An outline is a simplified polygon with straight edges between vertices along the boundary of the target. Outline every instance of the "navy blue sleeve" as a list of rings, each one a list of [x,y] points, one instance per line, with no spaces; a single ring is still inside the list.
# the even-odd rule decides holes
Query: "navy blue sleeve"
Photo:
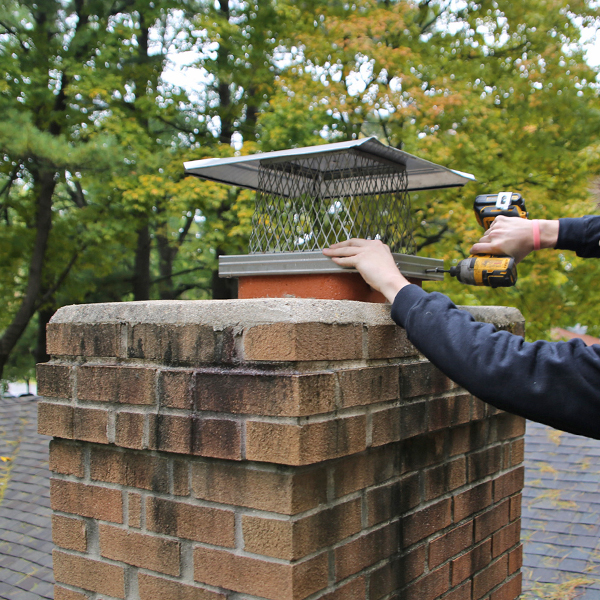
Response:
[[[576,252],[579,257],[600,257],[600,216],[586,216],[581,218],[563,218],[559,220],[559,235],[555,249],[571,250]]]
[[[528,343],[521,337],[505,331],[497,331],[493,325],[475,321],[469,313],[459,309],[444,295],[437,293],[427,293],[417,286],[411,285],[400,290],[392,306],[392,317],[396,323],[405,328],[409,339],[432,363],[453,380],[480,399],[502,409],[565,431],[600,439],[600,346],[587,346],[579,339],[554,343],[542,341]]]

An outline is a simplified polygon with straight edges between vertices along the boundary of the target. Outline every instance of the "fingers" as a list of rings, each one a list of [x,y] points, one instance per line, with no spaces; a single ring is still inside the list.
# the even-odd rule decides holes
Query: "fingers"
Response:
[[[358,238],[353,238],[348,240],[347,240],[333,244],[329,247],[332,249],[335,249],[343,247],[367,247],[369,246],[383,244],[380,240],[370,240]]]
[[[344,257],[336,256],[331,258],[334,262],[340,266],[345,267],[355,267],[357,262],[357,256],[352,256]]]
[[[478,242],[472,246],[470,250],[470,254],[494,254],[494,251],[498,249],[493,245],[489,243],[482,242]]]
[[[365,248],[360,246],[343,246],[335,247],[333,246],[330,248],[323,249],[323,253],[331,257],[353,256],[360,253],[365,251]]]

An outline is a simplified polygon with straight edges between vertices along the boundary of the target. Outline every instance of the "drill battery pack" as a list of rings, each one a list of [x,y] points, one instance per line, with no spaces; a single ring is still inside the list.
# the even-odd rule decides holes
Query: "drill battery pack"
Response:
[[[496,194],[486,194],[477,196],[474,202],[474,211],[478,223],[487,231],[494,220],[497,216],[528,218],[528,215],[523,197],[519,194],[514,192],[503,192]]]

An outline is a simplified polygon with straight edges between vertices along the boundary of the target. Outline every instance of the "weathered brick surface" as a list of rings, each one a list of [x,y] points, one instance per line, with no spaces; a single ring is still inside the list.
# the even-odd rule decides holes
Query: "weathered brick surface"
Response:
[[[87,529],[85,521],[79,518],[72,518],[54,514],[52,517],[52,538],[55,545],[67,549],[83,552],[87,552]]]
[[[101,487],[87,484],[56,479],[51,479],[50,486],[51,507],[53,510],[116,523],[123,523],[122,494],[120,490]]]
[[[303,361],[359,359],[363,357],[362,341],[362,324],[338,324],[314,323],[279,323],[249,327],[243,334],[244,359],[251,361]]]
[[[336,408],[337,386],[335,374],[329,373],[299,374],[263,371],[233,370],[228,372],[202,371],[196,373],[195,386],[195,405],[198,410],[215,411],[225,413],[254,414],[278,416],[302,416],[329,412]]]
[[[315,422],[302,425],[281,424],[272,422],[248,421],[246,425],[246,458],[250,460],[292,465],[302,465],[311,464],[363,451],[366,447],[366,417],[361,415],[343,418],[337,418],[322,422]]]
[[[155,323],[148,321],[149,302],[138,322],[131,317],[139,305],[123,306],[108,325],[54,323],[49,330],[55,361],[40,368],[40,386],[49,399],[40,402],[40,432],[55,436],[51,449],[53,527],[56,546],[57,600],[98,600],[135,596],[142,600],[224,600],[231,595],[272,600],[515,600],[519,593],[522,558],[520,530],[523,442],[523,420],[488,406],[462,390],[425,360],[378,306],[375,321],[261,323],[264,314],[255,312],[252,323],[226,322],[223,302],[211,317],[194,323],[187,303],[160,304],[167,320]],[[280,304],[268,309],[279,315]]]
[[[73,439],[73,419],[74,407],[70,405],[43,401],[38,402],[38,433],[42,435],[49,435],[59,438]]]
[[[54,585],[54,600],[90,600],[90,594],[82,593],[71,590],[59,585]]]
[[[83,365],[77,369],[76,377],[77,385],[77,396],[80,401],[110,402],[139,405],[154,405],[156,400],[156,370],[152,369],[121,365],[99,366],[93,365]]]
[[[290,469],[270,470],[250,468],[220,461],[210,462],[193,462],[192,469],[192,485],[194,496],[200,499],[231,505],[241,506],[291,515],[314,508],[327,500],[327,474],[325,469],[319,468],[308,471],[294,471]]]
[[[72,369],[70,366],[48,363],[37,364],[37,391],[39,395],[54,398],[71,398],[72,392]]]
[[[110,449],[95,445],[91,448],[90,463],[90,479],[160,492],[167,493],[169,489],[167,466],[167,461],[165,457],[138,452],[125,452]]]
[[[236,555],[229,552],[199,547],[194,550],[194,577],[196,581],[222,587],[272,600],[300,600],[326,587],[328,582],[328,566],[327,557],[325,553],[303,562],[296,563],[292,565],[266,561],[260,559]]]
[[[174,576],[180,575],[180,543],[174,540],[125,530],[114,526],[101,524],[99,529],[100,552],[103,557],[135,566]]]
[[[296,560],[304,557],[320,549],[334,544],[357,533],[361,530],[361,502],[359,498],[299,519],[277,520],[249,515],[243,517],[242,521],[244,541],[244,549],[253,553],[289,560]]]
[[[127,357],[133,358],[157,360],[169,364],[192,364],[210,362],[214,361],[215,353],[216,332],[210,326],[194,324],[179,325],[175,324],[166,325],[149,323],[140,323],[130,328],[128,332]]]
[[[181,502],[175,502],[167,499],[148,497],[146,504],[146,526],[148,530],[167,535],[207,543],[213,545],[228,547],[235,547],[235,525],[234,512],[215,508],[193,505]]]
[[[140,600],[226,600],[226,595],[215,592],[199,587],[188,585],[175,581],[139,572],[138,575],[138,587]]]
[[[49,467],[51,471],[67,475],[73,475],[80,478],[84,476],[84,450],[82,445],[78,443],[73,443],[55,439],[50,442],[49,455]]]
[[[54,575],[58,584],[63,583],[101,594],[105,594],[112,597],[121,599],[125,599],[125,567],[109,564],[102,561],[90,559],[82,556],[70,554],[55,549],[53,553],[53,561]]]
[[[48,323],[46,333],[47,353],[52,356],[114,357],[120,356],[120,324],[82,324],[60,323]]]

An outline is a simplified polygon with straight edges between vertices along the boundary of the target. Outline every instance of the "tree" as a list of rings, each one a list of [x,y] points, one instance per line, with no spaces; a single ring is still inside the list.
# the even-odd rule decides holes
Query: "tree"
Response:
[[[453,3],[430,1],[415,2],[363,0],[351,4],[307,1],[296,3],[294,21],[299,24],[298,51],[278,81],[278,93],[260,120],[266,139],[288,140],[299,132],[297,122],[285,129],[285,114],[309,110],[318,131],[305,126],[299,134],[307,141],[354,139],[360,135],[376,134],[390,144],[446,166],[475,174],[479,181],[463,189],[412,194],[419,252],[457,262],[481,235],[471,210],[476,194],[511,189],[523,192],[533,218],[583,215],[595,208],[589,199],[590,176],[598,170],[596,143],[600,125],[596,79],[598,71],[584,63],[580,24],[597,26],[599,13],[591,2],[493,1]],[[594,297],[589,284],[598,266],[547,253],[519,267],[520,283],[511,290],[473,289],[453,281],[426,285],[430,289],[449,292],[458,302],[469,304],[518,304],[526,313],[531,337],[543,335],[552,324],[573,324],[575,319],[595,320],[590,312],[581,311],[580,299]],[[539,303],[540,290],[549,301]]]

